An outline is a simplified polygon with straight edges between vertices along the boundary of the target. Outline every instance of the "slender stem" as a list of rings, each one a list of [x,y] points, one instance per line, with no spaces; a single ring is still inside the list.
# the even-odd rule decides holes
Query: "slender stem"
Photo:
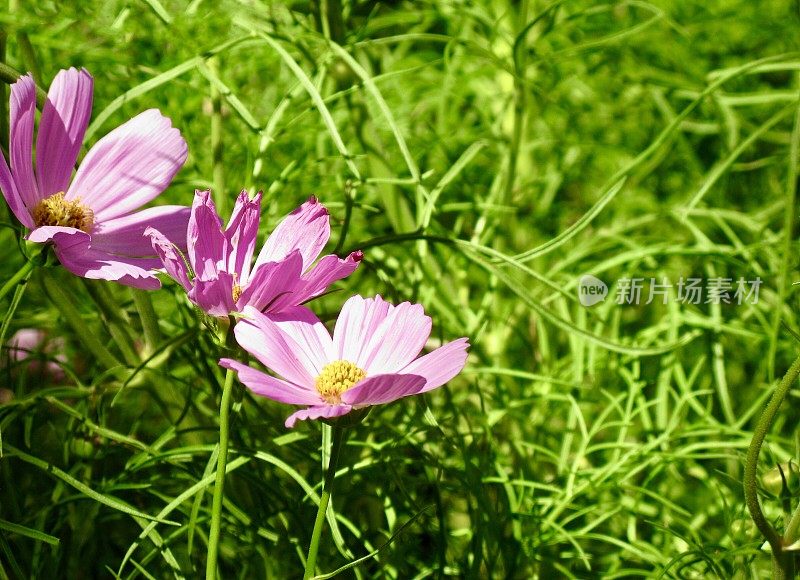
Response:
[[[765,537],[771,546],[775,570],[780,569],[787,573],[786,566],[791,567],[792,556],[784,554],[783,545],[783,539],[767,520],[761,508],[758,497],[757,484],[757,467],[759,454],[765,438],[783,401],[791,387],[800,375],[800,355],[794,362],[781,381],[758,420],[746,455],[743,481],[745,501],[752,518],[758,528]]]
[[[798,504],[788,523],[785,528],[784,535],[784,540],[786,545],[790,545],[797,541],[798,537],[798,532],[800,529],[800,504]]]
[[[222,96],[218,88],[211,82],[210,89],[211,105],[212,105],[210,134],[212,159],[212,172],[214,191],[213,190],[214,200],[220,214],[226,216],[228,203],[225,188],[225,179],[223,139]],[[208,67],[214,75],[218,75],[218,65],[217,58],[212,58],[207,61]]]
[[[209,533],[208,554],[206,570],[206,580],[214,580],[216,576],[217,560],[220,536],[224,485],[228,451],[229,420],[230,404],[235,373],[229,368],[226,373],[220,408],[219,450],[215,483],[213,494],[211,527]]]
[[[135,366],[139,364],[140,359],[137,353],[133,338],[129,331],[130,327],[129,321],[124,312],[120,309],[115,300],[108,290],[107,283],[83,279],[84,286],[100,312],[101,318],[128,365]]]
[[[23,265],[0,289],[0,300],[2,300],[9,291],[16,287],[16,285],[28,277],[32,271],[35,265],[32,261],[28,260]]]
[[[99,339],[95,333],[87,330],[85,322],[71,300],[65,295],[61,285],[51,275],[40,277],[49,297],[86,347],[106,368],[111,369],[122,365]]]
[[[147,291],[136,289],[131,289],[133,300],[139,314],[145,338],[145,348],[147,355],[152,354],[160,342],[161,335],[158,323],[158,319],[154,309],[150,295]]]
[[[787,279],[790,266],[790,261],[793,257],[792,247],[797,190],[798,164],[798,156],[800,156],[800,105],[796,110],[788,157],[787,182],[786,203],[784,211],[783,238],[780,253],[781,257],[777,281],[777,304],[774,309],[770,335],[768,358],[768,375],[770,380],[774,378],[775,362],[780,324],[787,293]],[[796,86],[800,86],[800,75],[796,75],[795,80]]]
[[[318,508],[308,552],[303,580],[308,580],[314,576],[317,556],[321,534],[333,486],[340,451],[344,441],[345,435],[345,429],[334,426],[333,431],[332,449],[327,470],[324,478],[323,489]]]

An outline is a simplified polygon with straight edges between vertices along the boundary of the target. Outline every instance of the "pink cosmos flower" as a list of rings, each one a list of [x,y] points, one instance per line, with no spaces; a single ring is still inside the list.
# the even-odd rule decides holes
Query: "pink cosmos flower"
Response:
[[[286,217],[268,238],[251,268],[251,262],[255,247],[260,216],[261,192],[250,200],[246,191],[239,193],[229,224],[224,230],[209,191],[196,191],[187,233],[188,261],[195,276],[191,278],[185,261],[166,237],[154,227],[146,231],[168,274],[183,286],[191,300],[207,313],[216,316],[226,316],[250,306],[259,311],[276,312],[298,305],[322,293],[333,282],[347,276],[355,270],[363,256],[359,250],[343,260],[332,254],[325,256],[312,268],[313,264],[331,235],[327,209],[313,197]]]
[[[36,91],[32,75],[23,76],[11,86],[10,107],[10,169],[4,156],[0,155],[0,188],[12,212],[29,231],[28,241],[53,244],[56,256],[64,267],[78,276],[109,280],[145,289],[159,288],[160,282],[150,270],[161,266],[143,232],[148,225],[154,225],[171,239],[184,240],[190,210],[182,206],[160,206],[134,212],[165,190],[187,157],[187,145],[176,128],[157,109],[150,109],[134,117],[99,140],[86,155],[73,178],[72,174],[91,114],[94,80],[87,71],[70,68],[57,74],[49,90],[38,127],[35,172],[33,161],[33,144]]]
[[[46,332],[40,329],[30,328],[23,328],[16,332],[8,342],[8,350],[11,360],[17,362],[25,360],[39,352],[49,354],[55,353],[52,358],[61,363],[66,363],[67,359],[64,353],[64,338],[58,337],[49,340]],[[35,360],[29,365],[29,372],[34,375],[43,376],[57,382],[65,379],[65,374],[61,366],[56,362],[49,360],[43,363]]]
[[[276,378],[231,359],[222,358],[219,365],[237,372],[240,381],[257,394],[279,402],[307,406],[287,417],[286,426],[292,428],[297,420],[331,418],[345,415],[354,409],[391,402],[403,397],[429,391],[445,384],[463,369],[467,358],[468,338],[458,338],[417,359],[431,332],[431,318],[425,315],[422,305],[405,302],[395,306],[377,296],[372,300],[353,295],[344,305],[331,336],[319,319],[307,308],[299,307],[279,315],[264,315],[253,309],[245,309],[243,318],[234,328],[236,339],[242,347],[283,378]]]

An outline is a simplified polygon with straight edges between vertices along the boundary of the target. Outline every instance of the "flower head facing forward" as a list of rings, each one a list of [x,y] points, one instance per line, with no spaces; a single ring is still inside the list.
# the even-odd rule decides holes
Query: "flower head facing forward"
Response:
[[[280,377],[274,377],[232,359],[220,359],[220,366],[237,371],[240,381],[255,393],[279,402],[306,406],[288,417],[285,425],[292,428],[297,420],[339,417],[359,408],[392,402],[400,398],[429,391],[445,384],[463,369],[467,358],[468,338],[458,338],[418,358],[431,333],[431,320],[420,305],[405,302],[395,306],[376,296],[373,300],[354,296],[344,304],[332,335],[308,308],[298,307],[279,315],[265,315],[251,308],[244,309],[244,317],[234,328],[237,343]]]
[[[216,316],[226,316],[250,306],[259,311],[278,312],[298,305],[322,293],[332,283],[351,274],[357,267],[362,257],[361,252],[353,252],[344,260],[332,255],[324,256],[312,267],[331,234],[327,209],[313,197],[282,220],[268,238],[251,267],[252,258],[254,254],[260,217],[261,193],[250,199],[246,191],[240,192],[228,225],[224,229],[209,191],[196,191],[188,231],[188,261],[194,275],[192,279],[184,260],[167,238],[153,227],[146,231],[168,274],[183,286],[191,300],[207,313]]]
[[[150,109],[134,117],[99,140],[86,155],[73,178],[72,174],[90,118],[93,94],[93,79],[87,71],[72,68],[58,73],[50,87],[36,134],[35,167],[33,161],[33,146],[36,91],[32,75],[23,76],[11,86],[9,165],[0,154],[0,188],[12,212],[30,232],[27,238],[31,242],[51,243],[61,264],[70,271],[82,277],[112,280],[135,287],[150,289],[160,287],[160,282],[150,270],[161,265],[153,256],[152,246],[142,233],[149,224],[160,228],[166,236],[183,244],[189,216],[189,208],[181,206],[160,206],[140,211],[136,210],[153,199],[167,187],[186,159],[188,147],[178,131],[157,109]]]

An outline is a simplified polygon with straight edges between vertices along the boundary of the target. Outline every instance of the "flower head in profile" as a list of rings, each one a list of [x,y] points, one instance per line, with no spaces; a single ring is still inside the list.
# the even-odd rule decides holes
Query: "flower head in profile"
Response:
[[[30,232],[26,238],[31,242],[52,243],[57,257],[64,267],[78,276],[116,281],[123,284],[148,289],[158,288],[161,284],[150,269],[161,266],[143,232],[148,225],[154,225],[170,238],[184,241],[189,212],[188,208],[180,206],[161,206],[135,211],[164,191],[187,157],[187,146],[179,131],[156,109],[147,110],[107,134],[89,150],[73,177],[73,171],[90,118],[93,96],[93,79],[87,71],[72,68],[58,72],[49,89],[36,134],[35,167],[33,161],[33,146],[36,90],[32,75],[23,76],[11,86],[9,165],[0,154],[0,189],[15,216]]]
[[[251,267],[260,219],[261,192],[251,200],[245,190],[238,197],[228,225],[224,228],[208,191],[197,191],[191,211],[187,238],[189,270],[185,261],[166,236],[153,227],[146,231],[168,274],[183,286],[191,300],[204,311],[214,316],[224,316],[241,311],[248,306],[263,312],[278,312],[298,305],[322,293],[329,285],[353,272],[362,258],[361,252],[352,252],[345,260],[333,255],[324,256],[312,267],[331,235],[327,209],[313,197],[282,220],[268,238]]]
[[[7,345],[10,361],[18,363],[28,360],[28,372],[38,379],[48,379],[58,382],[65,378],[65,374],[60,364],[66,363],[67,359],[64,353],[64,341],[62,337],[55,337],[51,339],[44,330],[32,328],[22,328],[12,336]],[[49,360],[42,361],[42,357],[36,355],[50,355]]]
[[[266,316],[252,309],[245,309],[244,318],[233,328],[238,344],[282,378],[277,378],[232,359],[222,358],[219,365],[237,372],[240,381],[255,393],[279,402],[306,406],[287,417],[286,426],[291,428],[297,420],[331,418],[344,415],[355,409],[392,402],[400,398],[425,392],[440,387],[458,374],[466,364],[468,340],[462,337],[418,358],[431,333],[431,320],[420,305],[405,302],[395,306],[376,296],[373,300],[355,296],[345,303],[336,323],[332,337],[318,318],[306,308],[299,307],[279,315]]]

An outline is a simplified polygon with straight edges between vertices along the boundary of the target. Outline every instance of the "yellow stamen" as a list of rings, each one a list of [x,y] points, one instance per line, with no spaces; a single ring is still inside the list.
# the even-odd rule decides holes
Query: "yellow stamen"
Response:
[[[238,301],[238,300],[241,296],[242,292],[242,289],[240,285],[236,284],[234,284],[232,290],[232,296],[234,303]]]
[[[366,372],[350,361],[342,360],[338,360],[327,364],[323,367],[319,375],[315,381],[315,386],[324,401],[330,404],[337,404],[341,402],[341,395],[352,386],[360,381],[366,376]]]
[[[40,201],[33,209],[32,216],[34,223],[37,227],[46,226],[59,226],[76,228],[87,233],[91,231],[94,221],[94,215],[92,209],[80,204],[80,197],[73,200],[65,200],[65,192],[59,192]]]

